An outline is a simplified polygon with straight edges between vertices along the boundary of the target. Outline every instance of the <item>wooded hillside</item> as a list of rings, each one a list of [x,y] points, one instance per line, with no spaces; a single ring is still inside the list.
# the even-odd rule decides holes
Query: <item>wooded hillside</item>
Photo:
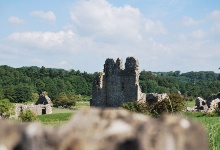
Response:
[[[74,70],[73,69],[68,71],[63,69],[46,68],[42,66],[41,68],[36,66],[28,67],[15,68],[5,65],[0,67],[0,99],[6,98],[13,102],[24,102],[33,100],[39,94],[45,91],[47,92],[49,97],[54,101],[62,92],[67,94],[71,92],[79,95],[87,96],[91,96],[92,88],[92,82],[96,73],[92,74],[86,72],[82,72]],[[199,96],[205,98],[220,91],[220,74],[215,73],[210,71],[204,72],[205,71],[197,72],[190,72],[181,74],[180,71],[170,72],[158,72],[142,71],[140,74],[140,85],[142,89],[142,92],[149,93],[155,92],[158,93],[176,93],[181,92],[182,95],[195,97]]]

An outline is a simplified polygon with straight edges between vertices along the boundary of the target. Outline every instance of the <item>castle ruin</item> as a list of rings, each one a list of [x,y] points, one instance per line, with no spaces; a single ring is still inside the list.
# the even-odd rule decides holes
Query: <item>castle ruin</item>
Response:
[[[128,57],[125,64],[125,68],[123,68],[122,60],[118,58],[117,60],[113,59],[108,59],[105,61],[104,68],[104,72],[99,73],[95,78],[93,83],[92,98],[90,102],[90,106],[99,107],[118,107],[122,106],[123,103],[143,100],[144,102],[146,99],[146,94],[141,92],[141,90],[139,84],[139,64],[138,60],[133,57]]]

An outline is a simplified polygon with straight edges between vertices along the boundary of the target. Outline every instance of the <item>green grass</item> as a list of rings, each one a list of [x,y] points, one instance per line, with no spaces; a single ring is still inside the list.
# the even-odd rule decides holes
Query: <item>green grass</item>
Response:
[[[186,107],[194,107],[195,105],[195,101],[185,101]]]
[[[42,115],[37,116],[40,122],[44,124],[44,125],[55,126],[59,126],[63,124],[68,122],[68,121],[75,112],[79,109],[85,108],[89,108],[90,106],[89,107],[89,102],[87,101],[81,101],[76,103],[76,106],[75,106],[70,109],[65,109],[64,107],[64,109],[53,107],[52,114],[48,114]]]
[[[37,116],[40,122],[44,124],[45,125],[55,126],[59,126],[63,124],[68,122],[68,121],[71,117],[74,114],[72,113],[57,113],[55,114],[51,114],[41,115]]]
[[[186,116],[203,124],[206,129],[208,133],[209,139],[209,144],[210,150],[220,150],[220,142],[219,144],[220,138],[220,117],[216,116],[211,116],[213,115],[197,112],[195,112],[191,113],[188,112],[184,113]]]
[[[53,107],[52,110],[52,114],[65,113],[73,113],[77,111],[74,109],[64,109]]]

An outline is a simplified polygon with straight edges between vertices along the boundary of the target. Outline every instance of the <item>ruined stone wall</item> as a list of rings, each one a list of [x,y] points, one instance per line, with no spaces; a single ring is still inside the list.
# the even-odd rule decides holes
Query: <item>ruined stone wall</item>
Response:
[[[52,108],[50,104],[44,105],[38,105],[30,104],[26,105],[22,104],[15,104],[15,117],[17,118],[21,112],[23,112],[27,110],[31,110],[35,115],[50,114],[52,113]]]
[[[145,94],[142,93],[140,88],[139,85],[139,65],[138,60],[132,57],[127,57],[125,65],[125,70],[123,67],[122,60],[120,59],[114,60],[116,59],[108,59],[105,61],[104,68],[104,72],[97,75],[93,83],[92,99],[90,104],[91,106],[110,107],[117,107],[121,106],[124,102],[130,102],[142,99],[145,99]]]

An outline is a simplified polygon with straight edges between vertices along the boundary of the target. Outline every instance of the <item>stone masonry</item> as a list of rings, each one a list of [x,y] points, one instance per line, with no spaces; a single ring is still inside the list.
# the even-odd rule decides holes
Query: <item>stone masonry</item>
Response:
[[[46,95],[42,93],[39,97],[39,98],[35,104],[26,104],[28,105],[22,104],[15,104],[15,117],[17,118],[21,112],[23,112],[27,110],[30,110],[36,115],[51,114],[52,112],[52,106],[51,108],[52,104],[51,99]]]
[[[90,102],[90,106],[101,107],[117,107],[121,106],[124,102],[130,102],[142,100],[144,101],[146,98],[146,94],[141,92],[141,90],[139,84],[139,64],[138,60],[133,57],[128,57],[125,64],[125,68],[123,68],[122,61],[122,60],[118,58],[117,60],[113,59],[108,59],[105,61],[104,68],[104,72],[99,73],[95,78],[93,83],[92,98]]]

